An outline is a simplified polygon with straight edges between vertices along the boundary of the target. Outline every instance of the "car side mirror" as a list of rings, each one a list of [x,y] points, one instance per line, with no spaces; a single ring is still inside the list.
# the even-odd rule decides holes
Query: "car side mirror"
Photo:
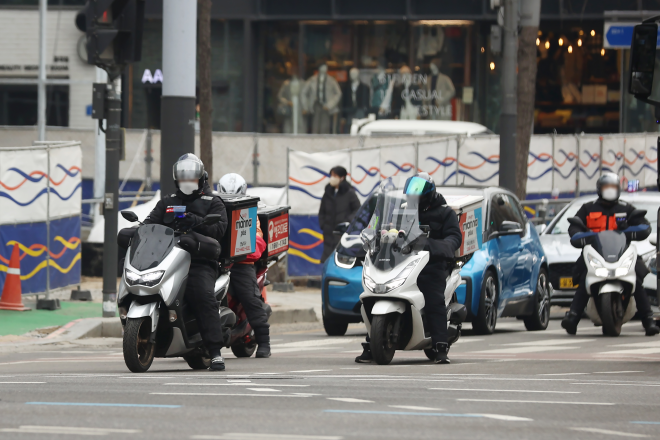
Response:
[[[543,234],[546,229],[547,229],[547,225],[545,224],[535,225],[536,230],[539,235]]]
[[[631,213],[628,218],[628,222],[629,221],[632,219],[642,218],[646,216],[647,212],[647,210],[638,209],[634,209]]]
[[[636,98],[647,99],[652,93],[656,54],[658,27],[656,23],[646,23],[635,26],[633,33],[631,48],[631,63],[629,83],[629,93],[634,95]]]
[[[130,222],[136,222],[139,220],[137,215],[134,212],[130,211],[121,211],[121,214],[123,218]]]
[[[204,217],[204,218],[201,224],[202,225],[211,225],[216,224],[222,220],[222,215],[218,214],[209,214]]]
[[[344,234],[347,230],[350,224],[349,222],[343,222],[336,225],[332,233],[336,236],[340,236]]]
[[[509,221],[503,221],[501,225],[500,226],[499,232],[509,234],[520,233],[524,230],[521,224],[517,222]]]

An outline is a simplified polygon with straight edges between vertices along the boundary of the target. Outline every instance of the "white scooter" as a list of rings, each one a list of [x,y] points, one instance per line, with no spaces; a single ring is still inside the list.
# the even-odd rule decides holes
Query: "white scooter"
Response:
[[[429,359],[435,359],[431,339],[426,321],[424,296],[417,286],[418,275],[429,261],[429,252],[422,250],[428,237],[428,227],[419,225],[418,207],[415,202],[407,200],[400,190],[387,192],[380,197],[369,225],[361,235],[367,254],[365,259],[362,280],[364,291],[360,297],[362,303],[361,312],[369,334],[371,351],[374,360],[381,365],[390,364],[396,350],[424,350]],[[448,344],[452,344],[459,339],[461,326],[467,315],[465,305],[457,303],[454,292],[461,283],[460,267],[455,267],[446,281],[445,297],[448,319]]]
[[[574,247],[583,249],[582,253],[587,269],[585,287],[590,294],[590,298],[586,308],[586,313],[596,326],[602,326],[603,334],[609,336],[620,336],[622,325],[631,320],[636,311],[636,304],[633,295],[636,285],[637,276],[635,270],[637,259],[637,250],[635,246],[630,246],[631,241],[641,241],[646,239],[650,233],[649,225],[632,226],[622,231],[605,230],[598,233],[590,232],[579,217],[568,218],[570,224],[579,228],[584,231],[571,236],[571,243]],[[629,222],[632,218],[645,216],[646,210],[634,210],[630,215]]]

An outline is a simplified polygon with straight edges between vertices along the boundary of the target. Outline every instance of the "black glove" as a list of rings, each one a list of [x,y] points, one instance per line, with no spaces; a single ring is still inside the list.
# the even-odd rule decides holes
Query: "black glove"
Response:
[[[617,222],[617,230],[622,231],[628,228],[628,224],[627,220],[620,220],[618,221]]]
[[[175,218],[175,225],[177,230],[189,230],[201,224],[202,222],[202,218],[190,212],[186,212],[185,217],[181,218]]]

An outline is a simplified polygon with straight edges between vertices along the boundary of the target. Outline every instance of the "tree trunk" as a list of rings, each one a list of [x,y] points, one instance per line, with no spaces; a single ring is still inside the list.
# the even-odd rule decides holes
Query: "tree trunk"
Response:
[[[516,194],[521,200],[525,200],[528,175],[528,161],[529,149],[533,126],[536,78],[537,73],[536,46],[536,40],[539,26],[524,26],[519,34],[518,59],[517,118],[516,155]]]
[[[209,184],[213,187],[213,161],[212,138],[212,95],[211,72],[211,0],[198,0],[198,54],[199,100],[200,126],[200,158],[204,164],[209,176]]]

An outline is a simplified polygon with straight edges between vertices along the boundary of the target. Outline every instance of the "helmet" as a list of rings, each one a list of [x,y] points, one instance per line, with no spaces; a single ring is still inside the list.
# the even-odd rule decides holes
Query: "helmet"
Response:
[[[423,208],[428,206],[433,198],[435,197],[436,191],[436,186],[433,180],[427,172],[421,172],[416,175],[407,179],[403,191],[407,196],[419,196],[419,206]]]
[[[608,172],[603,174],[598,178],[597,183],[597,193],[599,198],[603,198],[603,193],[602,191],[604,186],[609,185],[615,185],[617,189],[615,201],[619,198],[620,194],[620,187],[619,183],[620,181],[619,177],[616,173]]]
[[[234,173],[230,173],[221,177],[218,184],[218,192],[222,194],[241,195],[245,195],[247,188],[247,184],[244,178],[238,174]]]
[[[208,175],[205,171],[202,161],[195,155],[191,153],[187,153],[180,157],[173,167],[173,178],[178,189],[179,187],[179,180],[198,180],[199,184],[198,189],[201,190]]]

